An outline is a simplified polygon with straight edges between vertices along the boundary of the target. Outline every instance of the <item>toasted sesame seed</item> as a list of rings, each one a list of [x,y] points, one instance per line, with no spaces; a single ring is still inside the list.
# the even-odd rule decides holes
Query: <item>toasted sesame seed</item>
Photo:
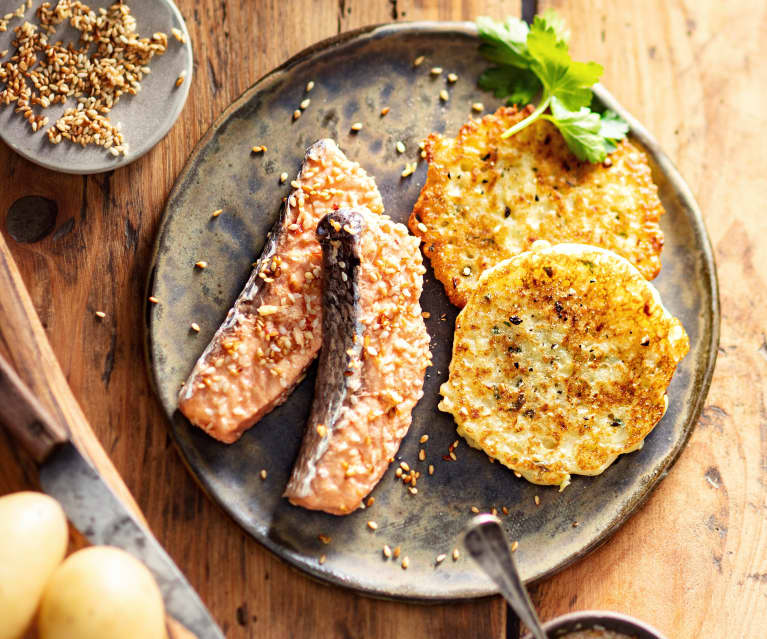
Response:
[[[577,521],[573,521],[572,523],[572,527],[574,528],[579,526],[579,522]]]
[[[408,472],[410,471],[410,467],[409,466],[406,462],[402,461],[400,464],[400,467],[403,471]]]
[[[395,472],[395,476],[399,478],[400,476],[401,478],[403,473],[402,469],[403,468],[397,468]]]
[[[262,469],[259,474],[261,479],[264,480],[267,478],[267,474],[268,474],[266,469]]]
[[[195,267],[199,269],[203,269],[207,268],[208,264],[206,261],[200,260],[195,263]]]
[[[443,69],[440,67],[432,67],[430,70],[430,74],[433,75],[439,75],[442,73]]]
[[[279,179],[280,183],[284,183],[286,182],[288,177],[288,173],[286,172],[282,172],[280,175]]]
[[[394,558],[398,558],[399,557],[401,552],[401,547],[399,546],[397,546],[393,549],[392,554]]]
[[[388,559],[392,556],[392,551],[389,545],[384,545],[382,550],[383,554],[384,557]]]
[[[422,54],[421,56],[416,57],[413,62],[413,66],[416,67],[420,66],[423,62],[425,58]]]
[[[301,108],[300,109],[304,110],[309,107],[310,103],[311,102],[309,98],[305,98],[307,99],[302,100],[299,106]]]
[[[406,556],[402,558],[401,565],[402,569],[406,570],[408,568],[409,564],[409,558]]]
[[[426,319],[430,318],[431,315],[430,314],[428,311],[423,311],[421,314],[424,319]]]
[[[360,122],[356,122],[351,125],[351,131],[355,132],[359,132],[363,128],[363,124]]]
[[[256,145],[258,146],[253,146],[251,150],[254,154],[263,153],[267,152],[267,147],[262,145]]]
[[[327,431],[326,427],[322,424],[318,424],[316,427],[316,431],[317,433],[320,437],[324,437],[327,433]]]
[[[440,100],[444,101],[445,102],[449,100],[449,95],[447,91],[443,89],[443,90],[440,91],[439,96]]]
[[[501,509],[504,515],[508,515],[509,513],[509,509],[505,506],[503,506],[502,509]]]
[[[418,457],[420,461],[424,461],[426,458],[426,454],[425,450],[421,449],[419,451]]]
[[[417,225],[418,230],[424,233],[428,232],[428,228],[424,223],[420,222]]]
[[[411,486],[407,488],[409,492],[414,495],[418,493],[418,489],[416,487],[412,486]]]
[[[223,209],[218,209],[214,211],[213,211],[211,215],[212,218],[216,218],[217,217],[223,213]]]
[[[185,44],[187,41],[185,34],[179,29],[174,27],[171,28],[171,33],[174,37],[174,38],[180,42]]]
[[[452,557],[453,561],[457,561],[460,557],[460,552],[458,548],[454,548],[452,552]]]
[[[374,521],[370,520],[372,521],[368,521],[367,524],[368,528],[372,530],[377,530],[378,528],[378,524]]]
[[[401,177],[405,178],[413,174],[414,173],[417,166],[418,165],[414,162],[412,163],[408,163],[405,167],[401,174]]]
[[[101,311],[96,311],[95,314],[98,318],[102,319],[106,317],[106,316],[105,312]]]
[[[438,555],[437,556],[435,559],[435,563],[438,564],[442,563],[445,559],[446,559],[447,555],[443,553]]]
[[[318,537],[319,541],[326,545],[330,543],[333,539],[331,537],[325,534],[319,534]]]
[[[153,296],[149,296],[148,301],[153,304],[157,304],[159,303],[159,299],[157,297]]]
[[[429,435],[427,434],[425,434],[421,436],[419,440],[420,443],[426,443],[429,439]]]
[[[522,477],[522,474],[517,471],[514,471],[514,473],[515,477],[520,478]]]
[[[375,502],[375,498],[371,496],[371,497],[368,498],[366,502],[366,506],[369,507],[373,506]]]
[[[429,475],[433,475],[434,473],[434,467],[431,463],[428,468],[428,473]]]
[[[456,461],[457,459],[457,457],[454,452],[451,451],[449,454],[449,458],[453,461]]]
[[[325,563],[326,561],[326,556],[324,553],[319,559],[319,564],[321,565]]]
[[[476,514],[480,512],[477,506],[471,506],[470,511],[471,509],[471,512]]]
[[[538,495],[535,495],[534,497],[534,501],[536,505],[536,506],[540,505],[540,499]]]
[[[196,322],[192,322],[190,325],[191,330],[197,333],[201,332],[200,331],[200,327]]]
[[[447,77],[447,81],[450,83],[454,83],[458,80],[458,76],[454,73],[450,73]]]
[[[309,81],[306,85],[305,90],[307,93],[311,91],[314,87],[315,86],[315,82],[313,81]]]
[[[396,149],[399,154],[403,153],[406,151],[406,147],[402,141],[397,141],[396,145]]]
[[[298,109],[296,109],[295,111],[294,109],[293,115],[292,117],[294,121],[298,119],[300,117],[302,112]]]
[[[474,102],[471,106],[472,110],[476,112],[481,112],[485,109],[483,103],[479,102]]]
[[[175,86],[178,87],[184,82],[186,76],[186,72],[182,71],[177,78],[175,82]]]
[[[519,545],[519,542],[515,540],[515,541],[512,542],[511,547],[511,552],[516,552],[517,549]]]
[[[382,108],[380,113],[381,117],[383,117],[387,115],[390,111],[390,107],[387,106]]]

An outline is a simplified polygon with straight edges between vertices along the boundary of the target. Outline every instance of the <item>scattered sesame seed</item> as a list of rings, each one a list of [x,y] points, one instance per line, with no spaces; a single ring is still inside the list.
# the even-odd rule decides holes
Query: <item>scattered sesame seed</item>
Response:
[[[449,454],[449,458],[453,461],[457,461],[457,457],[454,452],[451,451]]]
[[[186,71],[182,71],[177,78],[175,82],[175,86],[178,87],[184,82],[186,75]]]
[[[223,209],[218,209],[214,211],[213,211],[211,215],[212,218],[216,218],[217,217],[223,213]]]
[[[96,311],[95,314],[98,318],[102,319],[106,317],[106,316],[105,312],[101,311]]]
[[[501,509],[504,515],[508,515],[509,513],[509,509],[505,506],[503,506],[502,509]]]
[[[291,184],[291,187],[295,189],[299,189],[300,187],[300,185],[298,181],[296,180],[292,180],[290,184]]]
[[[402,560],[401,565],[402,569],[405,570],[408,568],[409,564],[409,559],[406,555]]]
[[[326,561],[326,555],[324,554],[320,556],[319,563],[321,565],[325,563]]]
[[[540,505],[540,499],[538,495],[535,495],[534,497],[534,501],[536,505],[536,506]]]
[[[515,541],[512,542],[511,547],[511,552],[516,552],[517,548],[518,550],[519,542],[515,540]]]
[[[383,117],[387,115],[390,111],[390,107],[387,106],[382,108],[380,113],[381,117]]]
[[[428,473],[429,475],[433,475],[434,473],[434,467],[431,463],[428,468]]]
[[[298,109],[296,109],[295,111],[294,109],[293,115],[292,117],[294,121],[298,119],[300,117],[302,112]]]
[[[318,424],[316,427],[316,431],[319,436],[324,438],[327,433],[327,430],[324,424]]]
[[[259,474],[262,480],[264,480],[267,478],[267,474],[268,474],[266,469],[262,469]]]
[[[429,435],[427,434],[425,434],[421,436],[419,440],[420,443],[426,443],[429,439]]]
[[[299,105],[302,110],[305,110],[310,104],[310,100],[309,98],[305,98]]]
[[[454,548],[452,552],[452,557],[453,561],[457,561],[460,557],[460,552],[458,548]]]
[[[190,325],[191,330],[197,333],[201,332],[200,331],[200,327],[196,322],[192,322]]]
[[[428,228],[424,223],[420,222],[417,225],[418,230],[424,233],[428,232]]]
[[[425,58],[422,54],[421,56],[416,57],[413,62],[413,66],[416,67],[420,66],[423,62]]]
[[[442,563],[446,558],[447,555],[443,553],[444,554],[439,554],[435,559],[435,563],[438,564]]]
[[[261,153],[265,153],[267,151],[267,147],[263,145],[258,145],[252,147],[251,151],[255,154]]]
[[[331,537],[325,534],[320,534],[319,533],[318,538],[322,543],[326,545],[330,543],[332,541]]]
[[[424,150],[420,152],[420,157],[424,159],[427,157],[427,154],[425,150]]]
[[[520,478],[522,477],[521,473],[517,472],[519,471],[514,471],[514,473],[515,477]]]
[[[153,304],[157,304],[159,303],[159,299],[157,297],[153,296],[149,296],[148,301]]]
[[[443,90],[440,91],[439,96],[440,100],[444,101],[445,102],[449,100],[449,96],[447,91],[443,89]]]
[[[458,80],[458,76],[454,73],[450,73],[449,75],[448,73],[447,79],[449,83],[454,83]]]
[[[398,558],[399,557],[401,552],[401,548],[400,546],[396,546],[393,550],[392,554],[394,558]]]
[[[573,521],[571,526],[575,528],[579,526],[579,522],[577,521]]]
[[[311,92],[315,85],[314,81],[309,81],[306,85],[305,90],[307,92]]]
[[[492,515],[495,516],[497,515],[498,511],[496,507],[492,507],[490,512],[491,512]]]
[[[474,102],[471,106],[472,110],[476,112],[481,112],[485,109],[483,103],[479,102]]]
[[[171,28],[171,34],[173,35],[175,39],[184,44],[188,41],[187,40],[185,34],[179,29],[175,27]]]
[[[473,506],[472,505],[470,509],[472,513],[477,514],[480,512],[478,508],[479,507]]]
[[[208,264],[206,261],[200,260],[195,263],[195,267],[199,269],[203,269],[207,268]]]
[[[374,520],[373,522],[372,520],[367,522],[367,526],[372,530],[376,530],[378,529],[378,525]]]
[[[410,467],[409,466],[406,462],[402,461],[400,464],[400,467],[403,471],[408,472],[410,471]]]
[[[389,545],[384,545],[382,550],[383,554],[384,557],[388,559],[392,556],[392,551]]]
[[[396,149],[399,154],[403,153],[406,151],[406,147],[402,141],[397,141],[396,145]]]
[[[410,487],[408,487],[409,492],[414,495],[418,493],[418,489],[416,487],[412,486]]]
[[[351,131],[355,132],[359,132],[363,128],[363,124],[360,122],[356,122],[351,125]]]
[[[288,173],[286,172],[282,172],[280,175],[279,179],[280,183],[284,183],[286,182],[288,177]]]
[[[413,163],[408,163],[405,167],[401,174],[401,177],[405,178],[411,175],[415,172],[417,165],[414,161]]]
[[[424,461],[426,458],[426,453],[424,449],[420,449],[419,452],[418,457],[420,461]]]
[[[435,76],[441,74],[443,70],[441,67],[432,67],[430,70],[430,74]]]
[[[368,498],[366,502],[366,506],[369,507],[373,506],[375,502],[375,498],[371,496],[371,497]]]
[[[399,478],[400,477],[401,477],[403,473],[402,468],[397,468],[395,472],[395,476]]]

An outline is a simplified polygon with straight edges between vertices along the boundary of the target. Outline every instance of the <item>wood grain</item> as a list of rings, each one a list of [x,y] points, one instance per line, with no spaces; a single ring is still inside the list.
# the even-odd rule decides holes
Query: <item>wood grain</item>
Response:
[[[500,637],[506,633],[505,606],[496,599],[446,606],[421,607],[367,599],[313,582],[281,563],[249,538],[202,494],[185,470],[168,437],[163,415],[149,388],[144,368],[140,317],[146,267],[165,198],[191,149],[219,113],[259,76],[313,42],[354,27],[393,20],[470,19],[478,15],[519,14],[520,2],[467,0],[350,0],[324,1],[185,0],[178,3],[189,25],[195,50],[194,84],[182,116],[165,140],[141,160],[117,172],[88,178],[58,175],[33,166],[0,144],[0,229],[9,206],[23,195],[42,195],[58,202],[57,231],[40,243],[24,245],[8,240],[63,370],[93,427],[159,537],[232,638],[457,636]],[[767,218],[760,209],[766,182],[763,158],[767,80],[763,61],[767,19],[762,2],[581,0],[539,3],[556,6],[570,22],[574,57],[600,60],[606,67],[604,83],[657,137],[697,194],[715,247],[722,287],[722,348],[707,407],[687,450],[644,508],[600,551],[537,587],[535,595],[544,619],[574,609],[613,608],[644,618],[675,639],[709,636],[761,637],[767,624],[767,400],[767,339],[765,279],[767,271]],[[34,482],[29,465],[0,432],[0,493],[23,488]],[[97,309],[108,314],[101,322],[93,315]]]

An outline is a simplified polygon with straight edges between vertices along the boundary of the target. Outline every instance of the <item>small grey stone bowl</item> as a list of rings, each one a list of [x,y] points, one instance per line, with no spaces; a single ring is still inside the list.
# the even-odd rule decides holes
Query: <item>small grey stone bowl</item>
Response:
[[[602,629],[624,634],[632,639],[667,639],[664,635],[647,624],[637,619],[621,613],[609,611],[588,610],[565,614],[543,623],[543,627],[550,639],[558,639],[576,631],[594,629]],[[533,639],[533,634],[527,634],[523,639]]]

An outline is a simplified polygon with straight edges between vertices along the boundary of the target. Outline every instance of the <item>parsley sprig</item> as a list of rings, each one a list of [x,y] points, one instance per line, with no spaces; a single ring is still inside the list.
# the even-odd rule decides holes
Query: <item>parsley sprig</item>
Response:
[[[536,17],[531,26],[512,16],[502,23],[486,17],[479,17],[476,22],[481,40],[480,53],[494,65],[483,72],[479,79],[480,88],[491,91],[509,104],[527,104],[540,94],[540,101],[533,113],[505,131],[501,136],[505,138],[518,132],[540,118],[549,120],[560,130],[568,146],[579,159],[594,163],[603,161],[607,154],[616,148],[615,143],[625,137],[628,131],[628,124],[610,109],[601,113],[591,108],[593,94],[591,88],[603,74],[603,66],[594,62],[579,62],[572,60],[568,50],[569,33],[563,20],[552,9]]]

